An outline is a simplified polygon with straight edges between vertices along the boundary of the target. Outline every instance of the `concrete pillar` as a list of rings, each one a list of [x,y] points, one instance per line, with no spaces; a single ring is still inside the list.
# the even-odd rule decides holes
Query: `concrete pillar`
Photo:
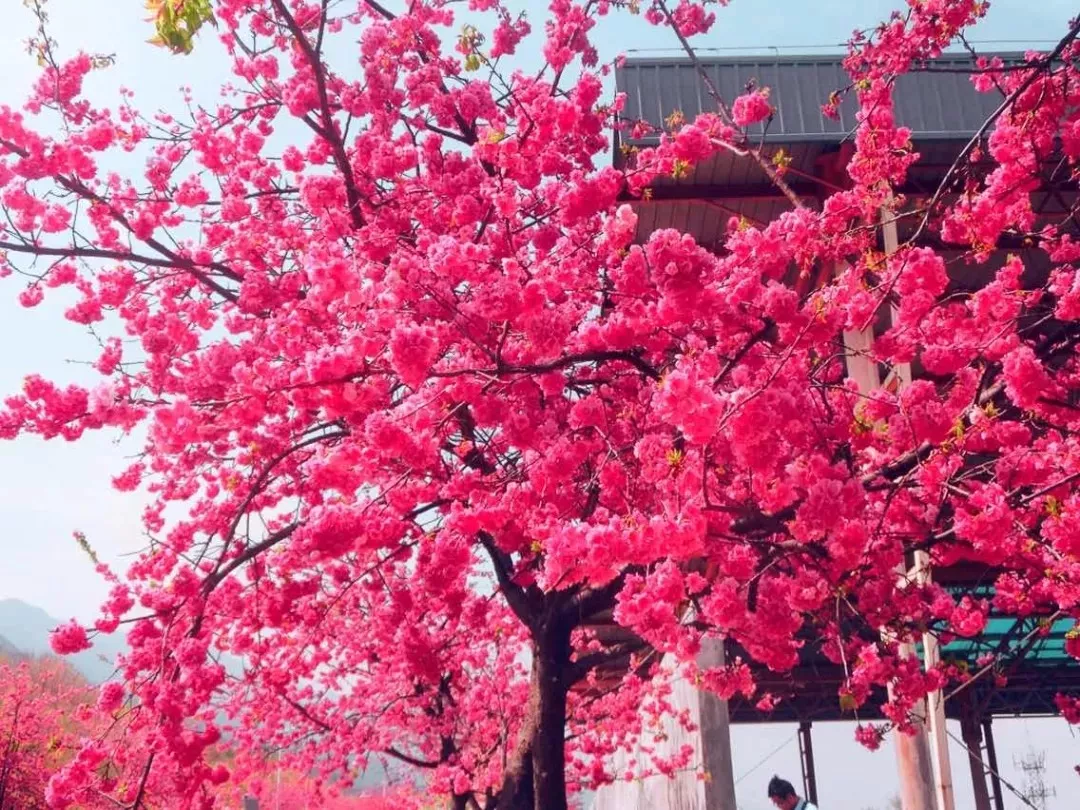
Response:
[[[707,770],[704,749],[704,722],[701,702],[705,694],[687,679],[679,677],[674,680],[670,698],[675,710],[672,715],[661,718],[661,739],[651,739],[648,731],[641,743],[652,747],[661,754],[670,754],[689,744],[695,749],[690,770],[678,772],[670,778],[659,774],[628,782],[620,779],[630,765],[631,760],[648,761],[649,757],[640,749],[629,753],[619,752],[611,764],[613,772],[619,780],[596,791],[591,810],[650,810],[657,808],[676,810],[712,810],[706,802],[705,791],[706,783],[700,777],[699,770]],[[694,732],[687,732],[673,714],[686,710],[697,728]],[[657,677],[668,677],[674,662],[665,659],[660,665],[667,671]]]
[[[730,731],[730,718],[728,704],[711,692],[701,691],[700,696],[702,750],[704,768],[709,777],[705,784],[705,805],[708,810],[736,810]],[[725,662],[724,645],[722,640],[711,639],[706,641],[699,657],[699,666],[712,668],[723,666]]]
[[[928,695],[926,701],[926,723],[929,736],[934,778],[934,788],[937,810],[954,810],[955,802],[952,778],[943,692],[937,690]],[[926,551],[916,551],[914,560],[915,564],[905,577],[922,585],[931,580],[931,561]],[[937,636],[926,632],[922,637],[924,668],[929,671],[940,663],[939,642]]]
[[[928,727],[934,766],[934,782],[937,810],[954,810],[955,802],[953,789],[943,693],[938,690],[928,695]],[[937,665],[939,660],[938,639],[927,633],[923,638],[925,668],[929,670]]]
[[[935,810],[934,779],[929,743],[924,724],[921,719],[916,722],[917,731],[913,736],[897,731],[892,732],[896,751],[901,803],[902,810]],[[916,711],[925,718],[925,704]]]
[[[897,731],[893,733],[896,752],[902,810],[946,810],[936,807],[934,771],[926,728],[927,711],[924,703],[917,709],[916,734],[910,735]],[[846,360],[848,377],[855,381],[863,395],[870,396],[883,387],[879,370],[871,355],[874,336],[872,323],[859,331],[845,332],[843,337],[847,354]],[[898,249],[898,237],[896,224],[889,212],[883,211],[881,216],[885,253],[891,254]],[[902,366],[893,370],[891,383],[901,387],[911,380],[910,368]],[[901,645],[902,654],[910,656],[916,653],[911,645]],[[907,578],[906,566],[901,562],[897,572],[899,579]]]

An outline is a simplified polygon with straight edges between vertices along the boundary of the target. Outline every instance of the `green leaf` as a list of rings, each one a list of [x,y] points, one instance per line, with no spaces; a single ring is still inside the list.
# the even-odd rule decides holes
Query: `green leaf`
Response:
[[[216,21],[214,17],[210,0],[148,0],[147,8],[154,15],[150,18],[155,24],[157,36],[149,41],[154,44],[166,47],[174,53],[189,54],[193,49],[195,36],[204,24],[208,23],[216,27]]]

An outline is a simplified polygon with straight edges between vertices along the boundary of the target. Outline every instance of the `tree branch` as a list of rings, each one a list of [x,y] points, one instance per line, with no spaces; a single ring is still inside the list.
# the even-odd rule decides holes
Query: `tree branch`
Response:
[[[978,144],[992,124],[1013,105],[1018,98],[1034,83],[1043,67],[1051,65],[1062,53],[1068,45],[1080,35],[1080,15],[1072,22],[1069,32],[1062,38],[1053,51],[1043,59],[1031,65],[1032,72],[1013,92],[1009,94],[969,140],[956,157],[938,186],[935,193],[925,208],[925,214],[908,243],[913,243],[920,237],[927,226],[932,212],[944,194],[949,183],[970,152]]]
[[[166,258],[169,263],[162,266],[185,270],[228,300],[235,302],[237,298],[236,293],[221,286],[212,280],[194,263],[179,256],[166,246],[152,237],[138,239]],[[108,201],[77,179],[54,175],[53,180],[66,190],[90,202],[105,206],[114,220],[118,223],[129,233],[134,235],[134,229],[125,216],[114,208]],[[240,274],[223,264],[215,262],[206,267],[236,281],[243,280]],[[4,139],[0,139],[0,146],[25,160],[30,154],[16,144]],[[22,250],[32,253],[37,251]]]
[[[564,610],[564,615],[572,620],[577,620],[578,623],[589,618],[607,607],[624,585],[627,576],[634,574],[643,573],[644,569],[636,566],[626,569],[610,582],[602,587],[585,589],[576,594],[567,604]]]
[[[755,345],[768,337],[775,327],[775,323],[771,319],[765,318],[760,329],[749,337],[718,374],[713,383],[714,387],[720,384],[745,357]]]
[[[418,768],[431,769],[438,767],[440,763],[419,759],[401,752],[392,745],[382,751],[387,755]]]
[[[658,0],[659,5],[671,27],[710,95],[717,105],[722,117],[730,125],[734,126],[734,121],[728,108],[711,78],[705,70],[688,40],[680,30],[665,0]],[[778,173],[775,166],[763,157],[758,149],[747,146],[746,154],[751,157],[768,178],[797,210],[805,207],[799,197]]]
[[[208,595],[226,578],[235,570],[264,552],[287,539],[300,527],[301,523],[295,522],[269,535],[259,543],[249,547],[242,553],[217,571],[212,574],[204,581],[203,588],[204,595]]]
[[[180,270],[190,273],[202,284],[208,287],[225,299],[235,303],[237,299],[236,293],[214,281],[195,262],[178,257],[174,259],[149,257],[134,253],[101,249],[72,247],[68,248],[56,248],[9,242],[0,242],[0,250],[37,256],[51,256],[67,258],[105,259],[130,262],[163,268]]]
[[[354,228],[358,230],[365,224],[361,206],[361,199],[352,166],[341,137],[337,131],[330,105],[325,74],[320,56],[286,6],[284,0],[272,0],[272,4],[302,51],[314,75],[319,100],[321,124],[315,129],[330,145],[335,165],[341,174],[345,189],[350,218]],[[322,12],[324,18],[326,13],[324,4]]]
[[[513,566],[511,557],[500,549],[491,535],[485,531],[480,531],[477,537],[490,558],[495,571],[497,580],[508,603],[517,617],[526,627],[533,628],[537,617],[537,612],[524,589],[512,581],[511,575]]]
[[[637,652],[648,649],[650,645],[644,639],[637,638],[632,641],[623,642],[594,653],[582,657],[571,663],[569,670],[568,684],[576,683],[586,677],[589,672],[610,663],[614,663]]]
[[[638,369],[643,375],[653,380],[659,380],[662,376],[656,369],[643,359],[639,351],[612,351],[598,351],[566,356],[546,363],[519,365],[502,365],[493,369],[460,369],[444,372],[433,372],[432,377],[449,378],[473,375],[485,375],[491,377],[497,377],[506,375],[539,374],[563,369],[581,363],[599,363],[613,361],[623,361]]]

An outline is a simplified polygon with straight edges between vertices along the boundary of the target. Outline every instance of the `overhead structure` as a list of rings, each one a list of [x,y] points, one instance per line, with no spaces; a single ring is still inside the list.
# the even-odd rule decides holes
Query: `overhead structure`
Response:
[[[945,719],[960,719],[978,810],[1004,810],[992,729],[993,718],[1056,715],[1055,693],[1080,690],[1080,664],[1065,653],[1065,636],[1074,622],[1037,616],[1017,617],[992,613],[984,632],[975,639],[952,640],[940,647],[935,636],[927,635],[915,650],[929,667],[944,659],[976,672],[988,656],[998,662],[994,672],[974,680],[960,692],[932,695],[924,710],[925,732],[898,742],[904,810],[954,810]],[[750,138],[786,168],[786,181],[805,204],[816,209],[829,194],[844,187],[857,107],[850,96],[840,105],[838,121],[826,117],[820,109],[831,93],[851,84],[838,56],[701,58],[697,60],[728,103],[752,84],[770,88],[774,119],[750,128]],[[732,216],[763,226],[792,206],[752,159],[724,150],[678,177],[656,178],[646,198],[625,196],[638,215],[637,241],[644,242],[655,229],[672,228],[691,234],[701,245],[720,252]],[[914,72],[898,78],[893,96],[898,124],[912,129],[912,142],[920,157],[897,192],[915,203],[933,196],[965,146],[1000,105],[1000,96],[975,91],[970,81],[971,61],[964,55],[936,60],[933,72]],[[856,716],[838,700],[845,670],[824,655],[817,640],[807,632],[798,665],[788,672],[755,671],[759,688],[781,700],[767,715],[749,701],[733,699],[725,708],[731,723],[797,722],[805,792],[813,801],[817,793],[811,733],[813,722],[880,719],[886,691],[876,692]],[[634,138],[628,128],[614,138],[614,162],[625,167],[634,150],[655,146],[670,121],[715,111],[715,104],[692,61],[680,58],[632,58],[616,68],[616,90],[626,94],[625,119],[649,123],[654,133]],[[849,352],[847,372],[863,389],[906,384],[924,373],[916,360],[910,368],[880,369],[867,358],[875,337],[888,327],[888,315],[864,332],[844,335]],[[898,575],[907,578],[929,578],[958,595],[990,598],[996,571],[974,562],[930,570],[928,558],[911,558]],[[1032,195],[1034,208],[1041,217],[1065,212],[1078,195],[1075,181],[1045,185]],[[1034,273],[1048,270],[1046,255],[1021,244],[1000,244],[988,267],[1000,267],[1007,252],[1017,254]],[[949,275],[972,289],[989,277],[986,264],[975,268],[951,261]],[[888,252],[913,235],[913,226],[894,220],[884,228],[881,249]],[[949,257],[950,251],[926,235],[920,238]],[[751,658],[729,641],[725,654]],[[998,54],[1007,64],[1022,60],[1022,54]],[[688,810],[702,810],[723,805],[687,804]],[[726,734],[726,723],[707,732]],[[698,750],[716,745],[704,738]],[[635,810],[633,802],[617,805]]]

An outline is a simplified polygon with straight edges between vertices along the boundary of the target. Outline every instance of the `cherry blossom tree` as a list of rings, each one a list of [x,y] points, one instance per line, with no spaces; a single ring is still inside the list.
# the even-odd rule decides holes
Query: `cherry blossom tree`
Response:
[[[0,810],[46,810],[61,793],[89,810],[114,807],[118,798],[130,801],[142,783],[144,794],[161,807],[160,778],[143,777],[145,758],[139,733],[125,734],[129,729],[119,708],[125,692],[120,684],[112,683],[100,689],[100,694],[67,664],[51,656],[37,659],[0,660]],[[51,784],[49,780],[67,765],[72,778]],[[78,774],[91,777],[77,780]]]
[[[18,807],[33,810],[46,808],[44,794],[50,773],[47,760],[51,753],[50,739],[60,725],[49,716],[49,695],[32,687],[30,663],[3,662],[0,666],[0,776],[0,808],[7,810]]]
[[[134,432],[145,449],[114,485],[148,493],[146,552],[113,585],[96,627],[64,626],[53,639],[58,652],[75,652],[124,623],[131,651],[121,660],[132,728],[147,736],[146,778],[161,772],[181,807],[209,807],[228,770],[212,756],[223,731],[236,743],[241,778],[269,754],[321,779],[349,779],[375,757],[421,768],[454,808],[562,810],[575,790],[623,777],[605,770],[609,755],[650,733],[646,717],[671,711],[659,656],[721,696],[756,695],[749,659],[698,668],[703,640],[728,637],[760,666],[792,668],[806,632],[849,671],[843,698],[855,707],[888,683],[890,723],[910,730],[910,708],[927,692],[979,674],[922,665],[901,644],[921,633],[978,635],[990,605],[896,576],[909,553],[928,553],[936,566],[966,559],[994,567],[996,606],[1014,613],[1077,616],[1078,343],[1080,304],[1073,203],[1052,222],[1033,207],[1033,194],[1047,178],[1072,193],[1080,148],[1077,22],[1053,50],[1014,66],[978,60],[971,80],[1002,103],[926,200],[897,193],[918,156],[892,111],[895,78],[929,65],[988,10],[973,0],[915,0],[878,29],[855,36],[845,63],[860,110],[844,187],[812,206],[787,184],[785,166],[745,129],[772,114],[764,87],[727,100],[706,84],[716,107],[614,169],[610,149],[614,129],[639,128],[603,90],[612,63],[592,37],[602,15],[640,16],[689,50],[724,4],[708,0],[557,0],[530,19],[497,0],[414,0],[395,9],[372,0],[221,0],[153,3],[161,42],[198,58],[201,37],[214,30],[233,61],[219,101],[185,98],[186,113],[148,113],[127,95],[109,108],[83,96],[84,78],[107,61],[82,54],[66,59],[41,35],[42,76],[24,110],[0,109],[0,244],[3,273],[23,277],[22,304],[45,307],[54,288],[72,287],[78,300],[64,313],[98,342],[101,384],[91,388],[31,376],[0,412],[0,435],[76,439],[90,429]],[[792,207],[763,227],[733,220],[722,250],[708,250],[676,231],[659,229],[640,244],[629,196],[647,197],[657,176],[680,175],[722,150],[758,165]],[[890,314],[870,359],[889,370],[919,364],[919,380],[865,392],[845,375],[854,357],[840,336],[864,328]],[[113,789],[78,757],[53,782],[53,806],[70,804],[73,784]],[[974,289],[951,278],[946,244],[983,273]],[[990,259],[1010,242],[1047,258],[1048,274],[1011,255],[998,269]],[[909,225],[904,242],[884,255],[877,249],[882,219]],[[687,751],[640,766],[669,773],[688,764]],[[123,807],[145,807],[143,787],[117,796]],[[118,155],[145,167],[127,174],[105,168]],[[542,54],[542,69],[513,68],[524,53]],[[242,658],[243,675],[229,675],[221,656]],[[1063,695],[1062,712],[1075,721],[1080,704]],[[596,628],[613,623],[623,630],[614,643]]]
[[[104,784],[116,786],[113,790],[100,791],[98,782],[61,785],[65,796],[77,798],[79,806],[92,810],[116,807],[115,790],[121,796],[137,787],[145,760],[140,738],[127,734],[122,707],[124,690],[116,681],[100,688],[92,686],[67,664],[53,657],[0,659],[0,810],[46,810],[54,801],[57,785],[50,787],[50,779],[74,758],[83,757],[78,767],[67,770],[75,774],[87,768],[100,772]],[[403,789],[378,795],[351,795],[288,772],[282,776],[266,767],[252,774],[244,784],[224,786],[215,795],[236,807],[243,794],[270,796],[284,810],[382,810],[386,808],[424,808],[424,801],[410,790]],[[147,793],[153,807],[177,808],[183,804],[167,786],[162,792],[151,788]],[[84,747],[84,740],[93,740],[93,747]],[[218,756],[233,754],[227,747]]]

